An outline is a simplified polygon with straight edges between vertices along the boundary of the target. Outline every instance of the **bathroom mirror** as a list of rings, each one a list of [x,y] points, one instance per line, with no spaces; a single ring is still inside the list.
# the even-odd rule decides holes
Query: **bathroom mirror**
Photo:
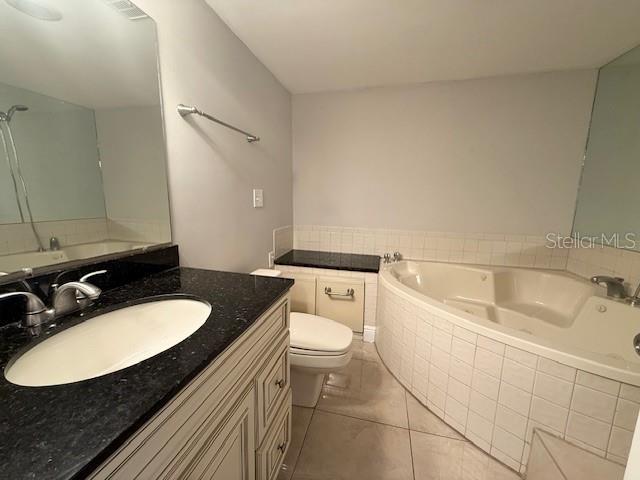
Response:
[[[600,69],[581,181],[579,188],[573,231],[574,236],[590,239],[594,238],[595,243],[621,248],[640,250],[640,211],[636,202],[640,179],[640,45]]]
[[[166,153],[162,118],[155,22],[131,2],[119,0],[0,0],[0,37],[7,48],[0,49],[0,224],[0,272],[7,273],[142,248],[171,241],[166,169]]]

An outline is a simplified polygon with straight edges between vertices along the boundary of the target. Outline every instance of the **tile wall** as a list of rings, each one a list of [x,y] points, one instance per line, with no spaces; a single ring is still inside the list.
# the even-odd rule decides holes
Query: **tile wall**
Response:
[[[169,222],[167,221],[136,219],[121,219],[107,218],[108,238],[114,240],[118,240],[149,243],[165,243],[171,241],[171,231]]]
[[[45,247],[48,248],[49,240],[52,236],[57,237],[62,245],[73,245],[104,240],[109,237],[106,219],[102,218],[88,219],[40,222],[36,222],[35,227]],[[19,223],[17,224],[6,224],[0,225],[0,255],[4,255],[37,250],[38,246],[29,223]]]
[[[293,249],[294,238],[293,233],[293,226],[289,225],[274,229],[273,234],[273,245],[274,259],[278,259],[277,258]]]
[[[527,480],[623,480],[624,472],[624,467],[620,465],[597,456],[581,448],[540,430],[536,429],[533,435],[530,457],[527,468]]]
[[[536,236],[477,233],[463,234],[459,233],[357,228],[308,225],[295,225],[293,245],[295,249],[381,255],[387,252],[399,251],[405,259],[493,265],[500,265],[547,268],[564,270],[567,264],[568,250],[547,248],[545,237]]]
[[[393,287],[380,277],[378,288],[378,307],[376,343],[381,358],[402,384],[433,412],[483,450],[514,469],[523,472],[527,463],[534,428],[540,428],[580,446],[597,455],[621,464],[626,462],[640,405],[640,388],[596,376],[493,340],[453,324],[435,308],[423,304]]]
[[[636,287],[640,284],[640,252],[629,250],[609,247],[607,246],[603,247],[599,246],[596,248],[575,248],[569,250],[567,262],[567,270],[580,276],[588,278],[597,274],[602,275],[617,276],[625,279],[625,283],[630,294],[634,292]]]

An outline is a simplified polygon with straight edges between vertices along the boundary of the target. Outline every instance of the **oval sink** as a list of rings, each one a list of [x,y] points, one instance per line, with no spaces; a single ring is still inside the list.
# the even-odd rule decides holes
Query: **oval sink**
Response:
[[[71,383],[101,376],[129,367],[160,353],[179,343],[196,331],[205,323],[211,311],[211,306],[205,302],[189,299],[167,299],[132,306],[102,314],[52,336],[28,350],[11,362],[5,371],[6,379],[15,384],[25,386],[47,386]]]

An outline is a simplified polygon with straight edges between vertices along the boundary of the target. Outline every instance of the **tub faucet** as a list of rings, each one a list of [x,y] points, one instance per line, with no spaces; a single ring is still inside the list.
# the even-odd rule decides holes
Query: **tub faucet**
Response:
[[[393,263],[398,262],[402,260],[402,255],[399,251],[395,251],[393,255]]]
[[[607,296],[619,299],[623,299],[628,297],[623,283],[624,279],[620,277],[614,277],[598,275],[591,277],[591,282],[600,285],[605,285],[607,289]]]
[[[384,260],[383,261],[384,264],[388,264],[391,263],[391,254],[389,253],[385,253],[383,257]]]
[[[631,306],[636,307],[640,307],[640,284],[639,284],[634,293],[632,297],[629,298],[629,302]],[[640,355],[640,351],[638,351],[639,356]]]

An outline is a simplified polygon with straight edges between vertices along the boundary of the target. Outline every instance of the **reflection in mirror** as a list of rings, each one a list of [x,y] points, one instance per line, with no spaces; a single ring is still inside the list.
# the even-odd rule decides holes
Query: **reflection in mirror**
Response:
[[[156,32],[153,20],[127,2],[111,2],[107,0],[51,0],[46,10],[21,9],[20,2],[0,1],[0,38],[13,47],[0,50],[0,157],[0,272],[10,272],[123,251],[171,241],[166,172],[166,157],[156,52]]]
[[[640,214],[636,203],[640,182],[640,107],[640,47],[636,47],[600,69],[582,176],[578,194],[573,233],[582,237],[596,237],[598,242],[621,248],[640,250]]]

